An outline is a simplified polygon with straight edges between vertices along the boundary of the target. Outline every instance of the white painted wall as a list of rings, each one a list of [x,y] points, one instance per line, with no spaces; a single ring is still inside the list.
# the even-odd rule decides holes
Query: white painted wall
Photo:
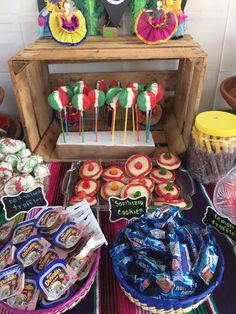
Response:
[[[236,74],[236,0],[189,0],[185,11],[189,17],[188,26],[188,31],[202,46],[208,54],[209,58],[203,95],[200,110],[207,110],[215,108],[227,108],[218,91],[218,87],[221,81],[226,77]],[[7,95],[3,105],[0,108],[0,112],[5,112],[17,117],[17,112],[14,95],[12,90],[10,77],[8,72],[7,61],[14,53],[22,49],[28,44],[32,42],[38,37],[37,14],[37,0],[16,0],[10,1],[4,0],[0,0],[0,85],[4,87]],[[137,64],[125,62],[120,63],[99,64],[88,67],[83,65],[81,71],[86,70],[90,71],[103,70],[137,69]],[[160,68],[168,67],[173,69],[176,65],[174,61],[166,63],[155,63],[155,67]],[[153,68],[154,64],[144,63],[138,64],[138,69]],[[126,13],[123,20],[123,32],[125,32],[126,27],[129,23],[128,14]],[[62,72],[69,70],[63,66],[53,66],[52,70]],[[76,67],[69,66],[71,71],[77,71]]]

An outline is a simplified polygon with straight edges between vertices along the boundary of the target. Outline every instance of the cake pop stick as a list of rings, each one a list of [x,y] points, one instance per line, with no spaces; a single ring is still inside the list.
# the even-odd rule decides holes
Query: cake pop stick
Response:
[[[76,110],[80,111],[81,115],[82,133],[82,140],[83,144],[85,142],[84,137],[84,116],[83,112],[88,110],[91,106],[91,101],[89,97],[87,95],[83,94],[77,94],[73,96],[72,100],[72,104],[73,106]]]
[[[104,106],[106,99],[105,93],[101,90],[95,89],[96,90],[91,90],[88,94],[88,96],[91,102],[91,107],[94,107],[95,109],[95,128],[96,138],[96,142],[98,142],[98,108]]]
[[[138,97],[138,104],[139,108],[142,112],[146,112],[146,142],[148,142],[149,138],[148,137],[148,130],[149,120],[147,117],[149,117],[149,112],[155,108],[156,104],[156,98],[154,93],[149,91],[147,91],[140,93],[140,95]]]
[[[137,99],[137,97],[138,95],[136,90],[131,88],[125,88],[121,93],[119,97],[119,101],[121,106],[126,109],[125,119],[124,134],[124,144],[126,144],[127,134],[128,113],[129,108],[131,108],[135,106]]]
[[[136,118],[136,122],[137,138],[138,143],[140,140],[139,130],[138,115],[138,108],[136,105],[135,108],[132,108],[132,114],[133,126],[133,130],[135,133],[134,128],[134,111],[135,109]],[[129,82],[126,86],[126,88],[132,88],[136,90],[138,94],[144,91],[144,86],[142,84],[135,82]]]
[[[112,110],[112,141],[114,144],[115,134],[116,116],[116,111],[118,106],[119,107],[120,106],[119,99],[120,94],[122,90],[121,88],[115,87],[113,88],[112,88],[107,92],[106,99],[107,104],[109,105]]]
[[[69,101],[68,98],[67,94],[61,91],[55,91],[51,93],[48,98],[49,103],[52,108],[60,113],[60,120],[61,128],[63,136],[64,143],[66,143],[64,128],[63,123],[62,117],[62,113],[61,113],[66,103],[68,104]]]
[[[86,94],[86,96],[91,89],[90,85],[85,81],[78,81],[74,84],[73,93],[76,94]]]
[[[105,80],[100,80],[96,82],[95,85],[95,89],[103,91],[105,94],[107,91],[107,85]]]

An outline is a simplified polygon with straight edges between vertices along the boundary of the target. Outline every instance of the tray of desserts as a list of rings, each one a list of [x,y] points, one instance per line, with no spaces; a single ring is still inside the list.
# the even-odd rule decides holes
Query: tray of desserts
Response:
[[[115,197],[123,199],[127,197],[136,198],[143,196],[147,197],[149,210],[155,208],[162,204],[170,204],[189,210],[192,206],[192,196],[195,192],[194,183],[187,170],[181,167],[181,162],[179,158],[168,152],[159,155],[154,159],[142,154],[133,155],[127,160],[98,161],[94,160],[84,162],[80,161],[72,163],[71,167],[66,174],[62,186],[62,192],[65,196],[65,206],[73,205],[82,200],[86,199],[91,207],[96,206],[98,210],[109,210],[109,197]]]

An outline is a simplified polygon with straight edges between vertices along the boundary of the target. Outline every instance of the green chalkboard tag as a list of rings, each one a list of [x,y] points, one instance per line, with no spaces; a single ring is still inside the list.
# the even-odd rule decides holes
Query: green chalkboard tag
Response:
[[[236,225],[235,225],[229,221],[229,219],[222,217],[217,213],[216,213],[214,209],[210,207],[207,207],[204,217],[202,221],[205,225],[209,225],[216,229],[218,232],[227,236],[236,242]]]
[[[28,192],[22,192],[17,195],[11,196],[3,196],[1,200],[5,214],[5,216],[6,220],[10,220],[22,213],[28,213],[31,209],[39,207],[43,207],[48,205],[48,203],[45,197],[42,187],[38,187]]]
[[[124,219],[129,221],[134,218],[139,218],[145,213],[146,213],[148,208],[147,203],[147,197],[145,196],[140,196],[142,197],[134,198],[130,198],[128,197],[124,199],[122,199],[114,197],[110,197],[109,200],[110,222],[116,222],[120,220]]]

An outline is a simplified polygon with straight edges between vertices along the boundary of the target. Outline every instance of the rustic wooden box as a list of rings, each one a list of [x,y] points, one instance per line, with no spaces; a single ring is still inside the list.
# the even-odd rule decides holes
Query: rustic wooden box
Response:
[[[72,161],[79,158],[72,156],[69,160],[58,156],[55,148],[57,139],[60,133],[60,126],[53,117],[53,113],[48,104],[48,96],[53,90],[62,85],[71,84],[78,80],[86,80],[93,85],[98,79],[106,79],[109,83],[113,78],[121,81],[123,85],[131,81],[137,81],[144,84],[154,81],[160,82],[166,90],[174,92],[174,104],[166,114],[166,118],[162,126],[152,132],[156,145],[156,153],[170,149],[173,153],[180,154],[186,151],[190,137],[192,125],[199,106],[202,90],[207,59],[207,55],[191,36],[187,35],[183,39],[170,41],[160,45],[145,45],[135,37],[129,36],[123,36],[114,38],[90,37],[79,47],[66,47],[58,44],[48,39],[40,39],[12,57],[9,61],[9,68],[16,97],[20,116],[29,148],[33,151],[43,156],[46,161]],[[178,71],[125,72],[61,74],[50,74],[49,69],[49,64],[60,64],[108,61],[121,61],[132,60],[138,63],[144,60],[170,60],[172,59],[179,60]],[[106,124],[99,129],[106,130]],[[122,122],[120,128],[124,128]]]

